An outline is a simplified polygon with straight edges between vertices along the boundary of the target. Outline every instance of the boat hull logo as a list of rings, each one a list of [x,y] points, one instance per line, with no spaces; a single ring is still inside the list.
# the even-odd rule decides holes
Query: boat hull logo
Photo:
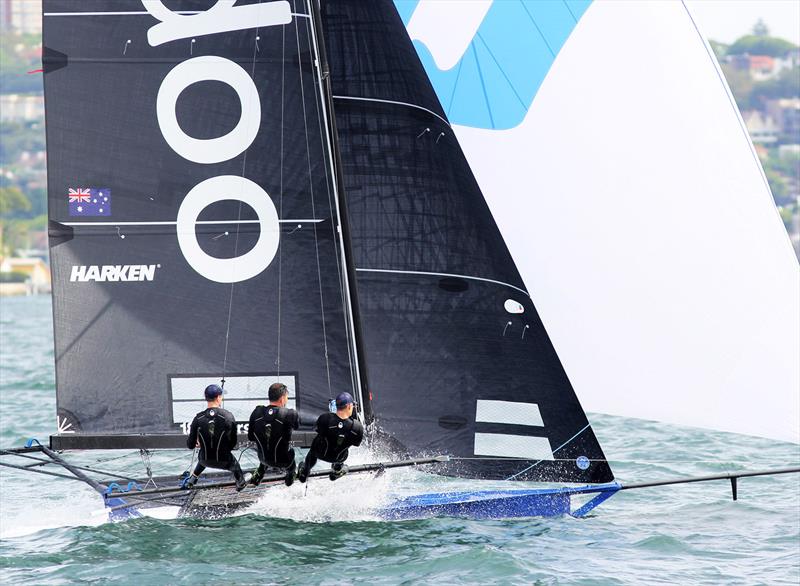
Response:
[[[153,264],[149,265],[75,265],[71,267],[70,282],[111,282],[154,281],[156,270],[161,268],[161,264]]]

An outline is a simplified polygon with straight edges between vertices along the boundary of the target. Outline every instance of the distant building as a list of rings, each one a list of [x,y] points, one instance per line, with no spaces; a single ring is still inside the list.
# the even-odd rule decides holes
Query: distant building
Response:
[[[4,294],[26,294],[49,293],[51,290],[51,280],[50,271],[46,263],[40,258],[4,258],[0,264],[0,273],[17,273],[25,275],[27,278],[24,283],[1,283]]]
[[[0,121],[4,122],[21,121],[32,121],[44,119],[44,101],[42,95],[0,94]]]
[[[791,156],[800,156],[800,144],[785,144],[778,147],[779,158],[788,158]]]
[[[800,66],[800,48],[796,48],[791,50],[781,57],[775,59],[775,75],[780,74],[783,70],[790,69]]]
[[[739,71],[747,72],[753,81],[763,81],[768,79],[772,79],[778,76],[785,70],[794,68],[800,66],[800,50],[794,49],[789,51],[780,57],[775,57],[763,55],[752,55],[744,54],[727,56],[722,61],[729,64],[735,69]]]
[[[757,81],[761,81],[771,78],[775,73],[775,58],[768,56],[755,55],[749,57],[749,70],[751,78]]]
[[[776,61],[772,56],[742,54],[744,55],[733,55],[727,61],[737,70],[747,72],[753,80],[762,81],[774,77],[780,69],[776,67]]]
[[[766,109],[767,115],[773,119],[777,124],[779,128],[780,139],[785,142],[793,143],[797,143],[800,136],[800,98],[783,98],[785,99],[769,100],[766,104]]]
[[[750,110],[742,113],[744,121],[753,143],[760,144],[769,144],[777,142],[780,134],[780,127],[771,116],[763,114],[757,110]]]
[[[0,31],[5,32],[10,31],[25,34],[41,34],[42,28],[42,4],[41,0],[0,0]]]

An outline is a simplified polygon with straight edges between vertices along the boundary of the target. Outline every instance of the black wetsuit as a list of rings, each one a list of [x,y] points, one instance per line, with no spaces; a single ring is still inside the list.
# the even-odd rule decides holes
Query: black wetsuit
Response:
[[[267,466],[293,471],[295,467],[295,451],[290,445],[292,431],[298,429],[300,424],[300,418],[296,410],[270,405],[266,406],[258,405],[250,416],[248,432],[248,438],[256,443],[260,464],[257,474],[262,474]]]
[[[349,455],[349,447],[353,446],[357,447],[361,444],[363,437],[363,426],[360,421],[351,418],[342,419],[335,413],[325,413],[320,416],[316,423],[316,430],[317,434],[306,457],[304,468],[306,476],[319,459],[334,464],[334,468],[340,467]]]
[[[187,440],[187,447],[193,450],[198,443],[200,451],[197,465],[194,471],[194,476],[199,476],[206,467],[227,470],[231,471],[238,482],[243,481],[243,473],[232,453],[237,444],[237,428],[234,416],[228,411],[222,408],[212,407],[197,414],[192,422]]]

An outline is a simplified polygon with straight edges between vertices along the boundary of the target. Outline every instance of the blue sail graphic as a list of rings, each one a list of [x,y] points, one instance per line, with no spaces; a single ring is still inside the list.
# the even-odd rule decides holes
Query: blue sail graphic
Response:
[[[559,51],[590,4],[592,0],[501,0],[493,3],[465,52],[455,66],[447,70],[440,70],[425,44],[415,39],[414,45],[444,109],[450,121],[454,124],[487,129],[510,129],[522,122],[540,86]],[[420,0],[393,0],[404,23],[408,24]]]

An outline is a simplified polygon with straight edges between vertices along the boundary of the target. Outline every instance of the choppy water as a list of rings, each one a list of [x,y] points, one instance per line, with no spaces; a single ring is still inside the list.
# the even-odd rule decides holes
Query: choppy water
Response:
[[[307,495],[302,486],[273,488],[264,500],[243,515],[214,521],[142,519],[114,524],[105,521],[101,503],[92,490],[78,483],[26,474],[0,468],[0,582],[11,584],[254,584],[425,583],[448,584],[800,584],[800,475],[740,480],[740,501],[731,502],[728,482],[657,488],[619,493],[584,520],[570,518],[486,521],[445,518],[416,521],[388,522],[376,520],[372,512],[389,494],[462,486],[465,481],[438,479],[413,471],[393,471],[378,479],[352,476],[337,482],[310,482]],[[791,444],[605,416],[592,416],[593,425],[621,483],[670,477],[800,464],[800,447]],[[48,297],[4,299],[0,302],[0,447],[21,445],[30,436],[44,439],[54,431],[55,402],[50,301]],[[115,452],[80,455],[83,461],[117,458],[101,463],[107,469],[142,471],[138,457]],[[187,453],[160,453],[155,462],[162,472],[181,470],[188,465]],[[368,461],[375,456],[361,453],[357,459]]]

